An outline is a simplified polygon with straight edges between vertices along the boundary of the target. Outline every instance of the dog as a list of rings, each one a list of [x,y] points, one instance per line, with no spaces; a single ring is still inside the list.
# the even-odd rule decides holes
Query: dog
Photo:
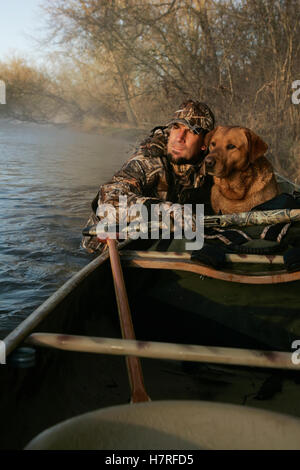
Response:
[[[249,211],[254,207],[276,196],[279,192],[272,165],[264,155],[268,148],[266,143],[250,129],[236,126],[227,127],[219,126],[205,135],[205,142],[209,152],[204,160],[205,172],[207,174],[213,175],[214,182],[211,191],[211,203],[213,211],[217,214],[224,214]]]

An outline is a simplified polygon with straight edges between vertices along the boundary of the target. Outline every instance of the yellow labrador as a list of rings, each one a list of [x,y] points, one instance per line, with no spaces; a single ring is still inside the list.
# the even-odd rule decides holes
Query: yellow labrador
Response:
[[[266,143],[250,129],[236,126],[230,127],[223,127],[219,126],[206,135],[205,142],[209,149],[209,152],[204,161],[206,174],[213,175],[214,183],[211,194],[211,201],[212,207],[215,213],[231,213],[248,211],[257,205],[273,198],[278,194],[278,188],[271,163],[264,156],[268,147]]]

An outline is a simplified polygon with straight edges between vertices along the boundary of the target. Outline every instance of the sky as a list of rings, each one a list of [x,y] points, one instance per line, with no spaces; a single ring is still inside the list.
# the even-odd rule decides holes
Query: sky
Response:
[[[39,51],[35,44],[28,36],[33,36],[37,37],[41,34],[42,20],[41,14],[38,7],[42,2],[44,0],[0,0],[0,61],[9,58],[13,53],[22,56],[29,56],[35,59],[38,59]]]

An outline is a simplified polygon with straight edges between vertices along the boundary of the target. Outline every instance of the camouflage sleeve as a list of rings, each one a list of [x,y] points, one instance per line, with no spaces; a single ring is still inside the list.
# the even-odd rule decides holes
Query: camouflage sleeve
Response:
[[[136,152],[113,177],[111,181],[105,184],[100,188],[98,204],[111,204],[117,209],[119,206],[119,200],[120,196],[127,196],[127,206],[135,204],[142,204],[149,207],[150,203],[162,201],[158,194],[157,189],[158,181],[165,178],[165,172],[162,158],[165,157],[167,141],[167,133],[157,127],[157,131],[143,141]]]
[[[110,182],[102,186],[99,193],[98,208],[97,214],[99,215],[99,208],[104,205],[108,204],[113,206],[117,210],[112,213],[112,218],[110,222],[107,212],[105,215],[108,224],[120,223],[119,215],[122,214],[120,206],[121,197],[126,197],[123,207],[127,209],[134,205],[138,206],[137,209],[141,206],[146,209],[147,213],[146,217],[149,221],[154,212],[163,213],[167,220],[170,220],[171,230],[174,231],[175,222],[179,228],[179,226],[183,228],[183,206],[166,200],[161,197],[157,191],[158,184],[161,184],[161,180],[165,178],[165,174],[161,160],[154,157],[148,158],[141,154],[137,154],[124,165],[120,171],[116,173]],[[135,210],[131,211],[126,211],[126,223],[132,222],[137,216]],[[191,219],[191,226],[193,226],[193,220]],[[156,221],[158,216],[155,216]]]
[[[128,207],[134,204],[142,204],[148,208],[151,204],[160,202],[159,198],[153,195],[156,181],[161,164],[156,157],[155,165],[153,159],[146,158],[143,154],[138,153],[125,163],[119,172],[117,172],[109,182],[101,186],[99,191],[92,205],[93,211],[88,220],[86,226],[95,225],[101,218],[101,209],[105,210],[106,205],[110,205],[114,207],[116,211],[106,213],[106,219],[109,224],[119,223],[119,204],[121,196],[126,197],[126,203]],[[91,252],[102,250],[104,245],[95,237],[83,237],[82,242],[82,247]],[[127,221],[129,222],[135,218],[127,216]],[[151,192],[151,196],[144,195]],[[111,215],[111,222],[109,220]]]
[[[102,218],[95,214],[99,213],[99,207],[108,204],[114,206],[117,212],[116,217],[118,223],[118,213],[120,196],[127,196],[127,206],[135,204],[151,205],[152,202],[159,202],[159,199],[155,193],[155,184],[159,176],[158,175],[162,168],[162,162],[160,157],[165,151],[166,138],[163,132],[158,132],[156,137],[151,136],[145,139],[140,145],[137,151],[123,166],[113,177],[111,181],[102,185],[96,197],[92,203],[92,207],[93,211],[88,220],[86,226],[94,225]],[[91,252],[97,251],[103,246],[98,242],[96,237],[83,237],[81,246]]]
[[[139,154],[130,159],[113,177],[111,181],[103,185],[100,189],[99,194],[98,205],[103,204],[111,204],[117,209],[119,206],[119,200],[120,196],[126,196],[128,206],[135,204],[143,204],[147,206],[153,202],[159,202],[159,199],[155,193],[155,188],[161,164]]]
[[[161,198],[157,190],[158,183],[165,179],[165,171],[161,156],[165,151],[160,134],[156,140],[152,138],[142,143],[139,149],[123,166],[113,177],[109,182],[101,186],[98,194],[96,198],[93,202],[93,213],[90,218],[87,225],[91,225],[96,223],[103,218],[105,213],[106,223],[113,226],[115,222],[119,224],[119,213],[121,197],[126,197],[126,208],[135,205],[142,205],[147,208],[148,214],[152,204],[160,204],[164,211],[170,213],[171,222],[174,222],[175,215],[172,211],[172,203]],[[101,246],[95,237],[83,237],[82,246],[89,251],[99,250]],[[126,219],[128,223],[135,219],[134,213],[129,212]],[[114,207],[115,211],[111,211],[111,221],[109,211],[105,212],[107,205]],[[176,215],[181,218],[179,214]]]

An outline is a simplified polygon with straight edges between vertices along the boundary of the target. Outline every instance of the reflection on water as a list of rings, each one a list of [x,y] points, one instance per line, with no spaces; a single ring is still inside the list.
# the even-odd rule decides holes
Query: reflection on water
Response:
[[[25,124],[18,124],[0,121],[0,170],[1,174],[0,193],[0,335],[14,327],[74,273],[91,260],[91,256],[86,253],[80,248],[81,232],[90,211],[90,202],[97,192],[98,186],[110,178],[128,156],[133,147],[130,143],[119,139],[74,132],[69,130]]]

